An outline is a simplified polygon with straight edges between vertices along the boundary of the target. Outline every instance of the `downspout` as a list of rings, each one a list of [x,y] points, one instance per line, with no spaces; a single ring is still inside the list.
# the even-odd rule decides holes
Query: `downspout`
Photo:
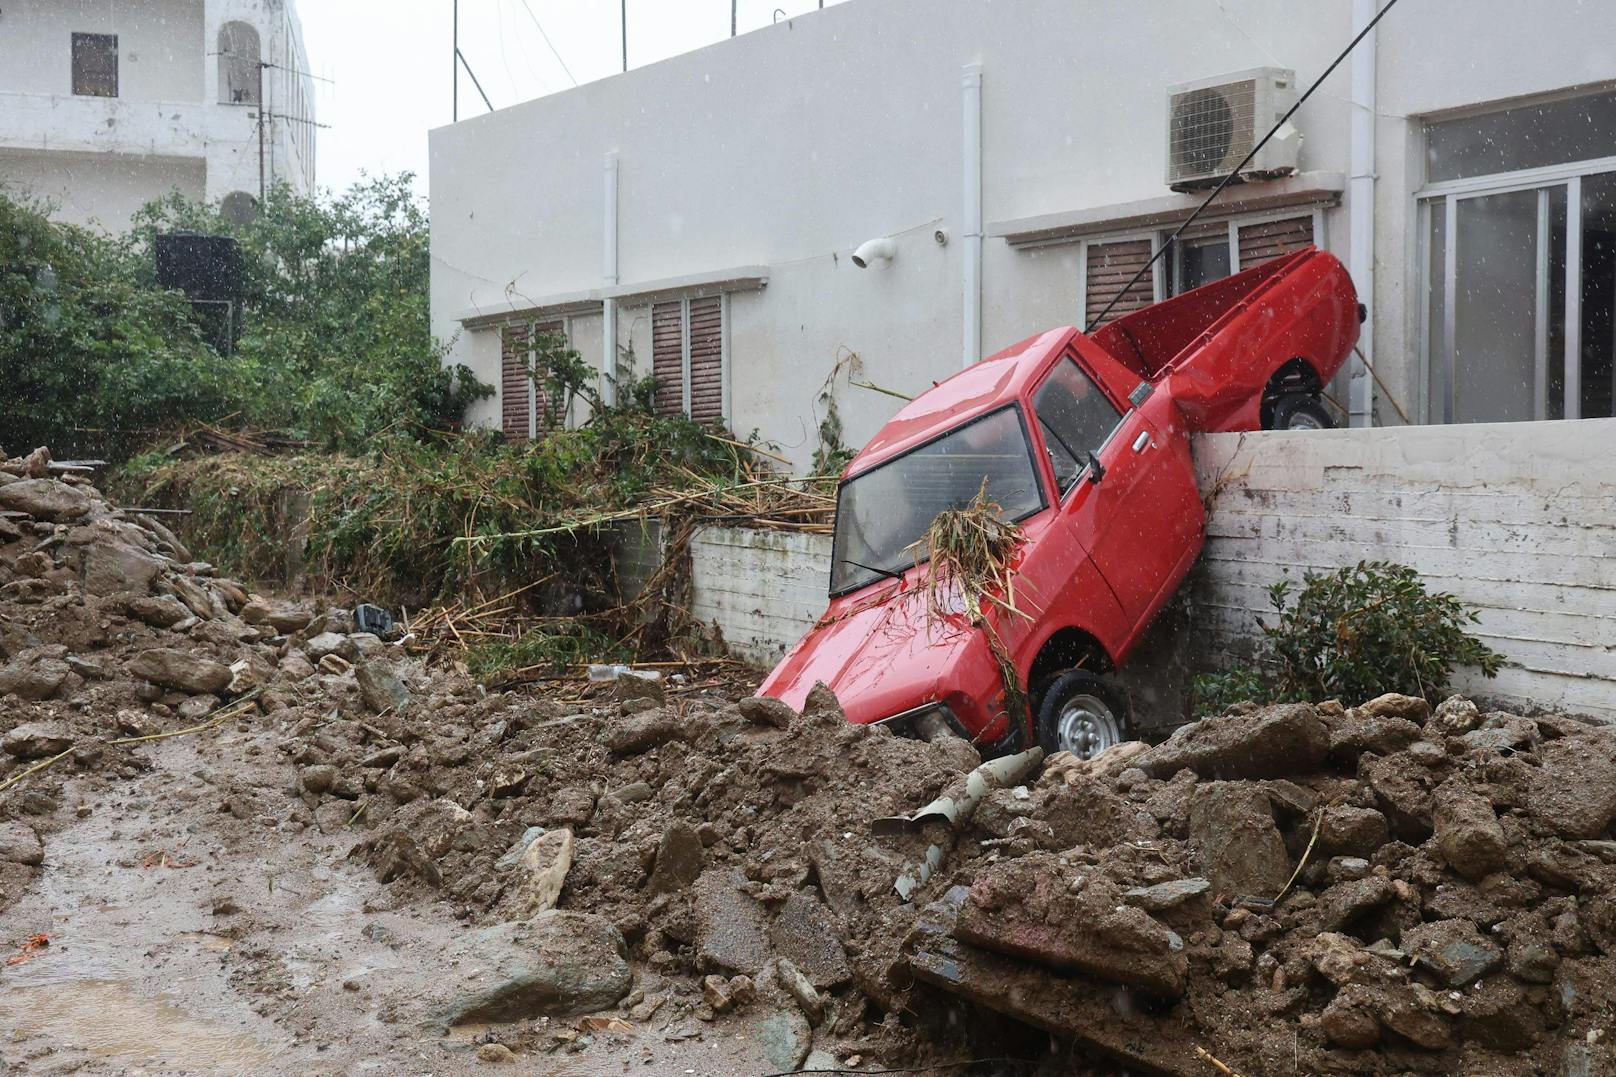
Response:
[[[963,262],[963,300],[962,367],[969,367],[980,359],[982,343],[981,316],[983,228],[982,223],[982,126],[981,103],[982,67],[979,62],[964,66],[962,80],[963,147],[962,159],[963,185],[962,236],[964,241]]]
[[[1349,222],[1349,273],[1369,313],[1361,331],[1359,347],[1363,358],[1353,358],[1349,383],[1349,423],[1354,428],[1374,425],[1374,382],[1364,364],[1374,362],[1375,289],[1374,284],[1375,204],[1375,150],[1377,91],[1377,28],[1369,33],[1353,52],[1351,63],[1351,109],[1348,208]],[[1353,0],[1353,32],[1360,33],[1377,14],[1377,0]]]
[[[618,190],[619,162],[616,152],[605,155],[604,172],[603,278],[605,287],[610,288],[619,283],[618,249]],[[615,298],[607,297],[602,302],[602,335],[603,351],[601,368],[603,375],[603,398],[610,404],[616,404],[618,317],[617,304]]]

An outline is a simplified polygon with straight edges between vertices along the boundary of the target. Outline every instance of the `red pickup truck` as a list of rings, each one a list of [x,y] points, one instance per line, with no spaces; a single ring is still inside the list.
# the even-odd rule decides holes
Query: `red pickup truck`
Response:
[[[1030,338],[955,375],[914,399],[887,423],[849,465],[840,483],[828,610],[764,681],[760,692],[800,707],[816,681],[831,687],[851,721],[908,727],[939,721],[990,751],[1035,744],[1088,757],[1129,736],[1128,700],[1111,679],[1189,571],[1204,543],[1204,511],[1192,468],[1189,434],[1200,431],[1320,428],[1332,425],[1319,393],[1355,347],[1363,314],[1349,276],[1336,257],[1310,247],[1120,318],[1090,336],[1068,326]],[[962,615],[929,618],[914,546],[939,512],[969,504],[985,482],[988,495],[1022,531],[1014,569],[1016,614],[995,608],[987,612],[1026,689],[1027,707],[1012,708],[985,633]]]

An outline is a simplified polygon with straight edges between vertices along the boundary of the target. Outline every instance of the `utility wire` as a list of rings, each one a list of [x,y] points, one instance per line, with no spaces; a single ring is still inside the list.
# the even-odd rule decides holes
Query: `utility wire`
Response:
[[[573,75],[530,6],[527,0],[520,0],[521,4],[538,29],[543,39],[575,88],[579,85],[577,80]]]
[[[1243,170],[1371,31],[1399,0],[1389,0],[1297,101],[1219,184],[1205,200],[1173,233],[1085,328],[1085,333],[1091,332],[1162,257],[1179,237],[1240,174]]]

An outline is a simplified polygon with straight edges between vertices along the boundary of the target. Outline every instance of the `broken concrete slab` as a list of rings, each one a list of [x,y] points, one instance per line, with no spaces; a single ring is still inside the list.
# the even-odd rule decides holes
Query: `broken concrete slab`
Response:
[[[1248,715],[1226,715],[1209,718],[1178,728],[1168,740],[1136,757],[1132,763],[1156,778],[1166,778],[1185,768],[1205,778],[1235,779],[1281,777],[1312,772],[1324,762],[1329,746],[1329,733],[1314,708],[1304,703],[1269,707]]]

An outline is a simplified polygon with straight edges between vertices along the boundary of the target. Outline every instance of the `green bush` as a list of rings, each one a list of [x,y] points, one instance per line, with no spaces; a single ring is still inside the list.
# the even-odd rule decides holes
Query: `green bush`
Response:
[[[1273,686],[1257,671],[1246,667],[1229,671],[1199,673],[1192,676],[1190,684],[1190,700],[1191,716],[1198,717],[1220,714],[1235,704],[1246,702],[1262,703],[1273,700]]]
[[[1447,693],[1452,671],[1461,666],[1477,667],[1485,676],[1495,677],[1503,658],[1464,630],[1479,620],[1476,613],[1451,594],[1429,592],[1413,568],[1377,560],[1323,574],[1308,573],[1293,605],[1286,606],[1292,589],[1288,580],[1276,584],[1268,591],[1278,621],[1262,624],[1267,666],[1273,670],[1273,697],[1283,700],[1318,700],[1336,698],[1351,706],[1388,691],[1436,700]]]

